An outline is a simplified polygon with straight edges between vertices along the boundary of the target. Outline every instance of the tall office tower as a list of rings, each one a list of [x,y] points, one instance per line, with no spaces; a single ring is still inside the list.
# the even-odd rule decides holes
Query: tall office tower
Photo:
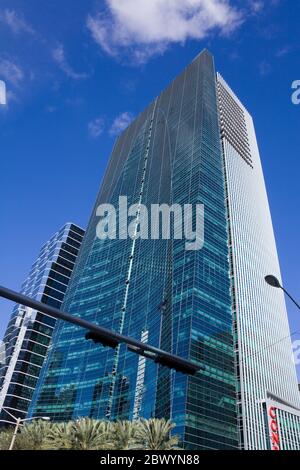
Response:
[[[84,341],[82,331],[72,326],[59,324],[30,412],[35,415],[47,414],[58,420],[87,416],[112,419],[137,419],[141,417],[170,417],[177,425],[175,432],[179,434],[185,447],[189,449],[241,449],[296,448],[299,444],[299,399],[284,300],[281,292],[270,288],[263,279],[266,274],[280,275],[270,215],[253,125],[250,116],[220,76],[216,76],[212,56],[204,50],[149,106],[116,141],[63,308],[72,313],[199,363],[203,369],[193,377],[173,372],[129,351],[123,346],[113,350]],[[192,204],[203,203],[205,208],[204,245],[201,250],[186,251],[185,240],[150,240],[120,238],[101,240],[96,236],[97,208],[101,203],[110,203],[118,208],[119,196],[128,196],[128,204]]]
[[[174,372],[127,350],[124,344],[114,350],[84,340],[84,332],[73,325],[59,324],[30,412],[35,415],[47,415],[56,420],[65,420],[82,416],[112,419],[137,419],[141,417],[170,417],[177,425],[176,430],[187,449],[229,449],[238,447],[236,408],[236,387],[233,340],[223,163],[219,129],[215,73],[213,59],[208,52],[204,51],[141,113],[116,141],[73,275],[63,309],[86,319],[199,363],[205,368],[193,377]],[[96,235],[96,227],[99,221],[96,212],[97,206],[104,202],[119,207],[119,196],[128,196],[128,206],[141,203],[150,209],[150,204],[192,204],[203,203],[205,207],[205,243],[201,250],[186,250],[186,239],[141,239],[121,238],[101,240]],[[122,221],[118,228],[125,228]]]
[[[218,73],[217,81],[220,115],[221,137],[224,157],[229,229],[230,259],[231,267],[235,346],[237,358],[238,398],[238,414],[241,449],[300,449],[300,399],[295,368],[293,360],[289,328],[283,292],[266,284],[264,277],[270,273],[280,278],[280,271],[268,202],[252,117]]]
[[[10,417],[3,408],[17,417],[25,418],[49,345],[56,320],[49,316],[20,305],[15,306],[4,337],[4,342],[6,350],[6,361],[0,370],[0,419],[11,421]],[[84,233],[82,229],[72,223],[67,223],[42,246],[39,255],[22,287],[22,293],[49,305],[60,308],[63,299],[65,294]]]

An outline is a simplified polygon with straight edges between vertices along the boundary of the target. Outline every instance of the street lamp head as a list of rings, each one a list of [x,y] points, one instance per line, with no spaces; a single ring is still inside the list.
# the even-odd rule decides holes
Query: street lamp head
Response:
[[[275,276],[271,275],[267,275],[265,278],[266,283],[273,287],[278,288],[282,288],[282,287],[279,281]]]
[[[44,421],[50,421],[50,417],[45,416],[40,418],[43,420]]]

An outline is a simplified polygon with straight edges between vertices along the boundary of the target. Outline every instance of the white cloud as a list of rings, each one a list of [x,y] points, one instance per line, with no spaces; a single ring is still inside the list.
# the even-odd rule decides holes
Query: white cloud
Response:
[[[109,132],[111,136],[115,136],[119,134],[127,128],[132,121],[133,119],[133,115],[129,112],[123,112],[115,118],[113,122]]]
[[[52,56],[54,60],[58,65],[63,72],[70,78],[75,79],[73,80],[78,80],[87,78],[87,74],[83,73],[79,73],[75,72],[71,66],[69,64],[65,56],[65,53],[64,48],[62,44],[59,44],[52,52]]]
[[[139,63],[143,63],[152,55],[164,52],[171,43],[183,43],[189,39],[203,39],[214,31],[227,34],[237,27],[241,22],[241,14],[232,4],[231,0],[105,0],[106,9],[99,12],[94,16],[89,15],[87,19],[87,26],[95,40],[107,54],[117,57],[123,49]]]
[[[6,100],[5,105],[2,105],[1,107],[1,95],[0,98],[0,113],[9,111],[10,108],[12,103],[14,102],[18,102],[19,101],[15,93],[10,90],[6,90]],[[1,94],[1,84],[0,86],[0,96]]]
[[[104,120],[102,117],[98,117],[88,123],[88,130],[91,137],[96,138],[97,138],[103,133],[105,125],[104,124]]]
[[[21,83],[24,78],[24,74],[21,68],[11,61],[6,59],[0,59],[0,79],[4,79],[6,82],[10,82],[12,85],[17,86]]]
[[[0,105],[6,105],[7,100],[6,97],[6,86],[4,81],[0,80]]]
[[[36,33],[35,32],[31,25],[21,16],[15,11],[13,10],[6,9],[2,12],[0,12],[0,21],[5,24],[10,28],[12,32],[16,34],[21,33],[28,33],[33,35]]]
[[[250,3],[250,5],[252,12],[257,13],[261,12],[264,8],[264,2],[261,0],[254,0],[256,1],[251,0]]]

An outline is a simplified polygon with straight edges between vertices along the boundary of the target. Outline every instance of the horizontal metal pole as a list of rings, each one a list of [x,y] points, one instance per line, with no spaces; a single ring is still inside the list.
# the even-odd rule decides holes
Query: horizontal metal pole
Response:
[[[85,320],[79,317],[61,311],[53,307],[30,298],[22,294],[13,291],[2,286],[0,286],[0,296],[15,302],[51,316],[58,319],[74,324],[100,336],[100,337],[120,343],[124,343],[132,347],[130,350],[137,353],[148,352],[156,354],[152,359],[159,363],[161,358],[162,364],[186,374],[193,375],[204,368],[190,361],[171,354],[160,349],[129,337],[120,334]]]
[[[14,422],[6,420],[0,419],[0,424],[1,422],[11,424],[15,426],[16,424],[16,422]]]

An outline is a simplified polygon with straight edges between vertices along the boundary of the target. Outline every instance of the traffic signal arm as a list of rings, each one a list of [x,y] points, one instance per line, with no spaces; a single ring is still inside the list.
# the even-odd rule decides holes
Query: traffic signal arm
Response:
[[[115,348],[121,343],[127,344],[130,351],[140,354],[152,360],[161,365],[189,375],[195,375],[202,367],[190,361],[171,354],[153,346],[149,345],[130,337],[125,336],[90,322],[84,319],[59,310],[53,307],[30,298],[22,294],[17,293],[0,285],[0,296],[13,301],[17,303],[31,308],[44,313],[58,319],[74,324],[87,330],[86,339],[90,339],[105,346]]]

